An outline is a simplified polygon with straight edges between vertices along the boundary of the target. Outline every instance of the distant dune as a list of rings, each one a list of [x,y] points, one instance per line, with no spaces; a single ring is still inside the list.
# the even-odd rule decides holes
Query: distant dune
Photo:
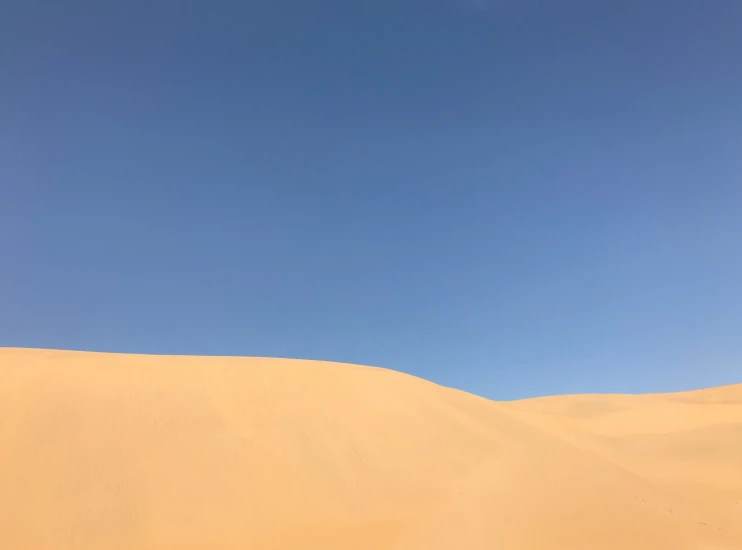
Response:
[[[568,396],[509,402],[494,402],[393,371],[332,363],[272,359],[144,356],[0,348],[0,548],[7,550],[249,550],[352,550],[357,549],[442,550],[742,550],[742,385],[677,394]]]

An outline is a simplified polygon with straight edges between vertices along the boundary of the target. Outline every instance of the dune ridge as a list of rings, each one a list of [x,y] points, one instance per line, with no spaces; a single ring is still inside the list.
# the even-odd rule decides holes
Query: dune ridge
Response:
[[[742,384],[674,394],[559,396],[511,402],[495,402],[394,371],[335,363],[259,358],[154,356],[1,348],[0,365],[0,548],[12,550],[379,549],[417,550],[470,549],[537,550],[742,550]]]

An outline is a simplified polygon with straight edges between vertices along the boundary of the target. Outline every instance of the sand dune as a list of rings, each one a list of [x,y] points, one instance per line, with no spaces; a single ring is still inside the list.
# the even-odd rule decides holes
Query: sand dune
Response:
[[[742,550],[742,385],[679,394],[632,396],[570,396],[498,403],[388,370],[330,363],[268,359],[141,356],[0,348],[0,548],[11,550],[121,549],[144,550],[319,549]]]

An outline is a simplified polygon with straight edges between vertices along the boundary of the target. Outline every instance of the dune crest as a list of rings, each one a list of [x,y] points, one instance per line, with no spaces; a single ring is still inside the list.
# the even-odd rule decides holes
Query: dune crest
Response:
[[[495,402],[386,369],[319,362],[254,358],[179,357],[125,355],[5,348],[0,355],[0,547],[11,550],[360,549],[436,550],[451,549],[552,550],[739,550],[742,546],[742,385],[666,395],[565,396],[512,402]]]

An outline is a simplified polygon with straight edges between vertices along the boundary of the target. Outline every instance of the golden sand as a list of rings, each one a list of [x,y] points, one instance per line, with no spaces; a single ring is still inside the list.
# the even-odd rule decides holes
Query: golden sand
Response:
[[[679,394],[566,396],[513,402],[495,402],[390,370],[331,363],[274,359],[144,356],[0,348],[0,548],[7,550],[215,550],[362,549],[437,550],[742,550],[742,385]]]

